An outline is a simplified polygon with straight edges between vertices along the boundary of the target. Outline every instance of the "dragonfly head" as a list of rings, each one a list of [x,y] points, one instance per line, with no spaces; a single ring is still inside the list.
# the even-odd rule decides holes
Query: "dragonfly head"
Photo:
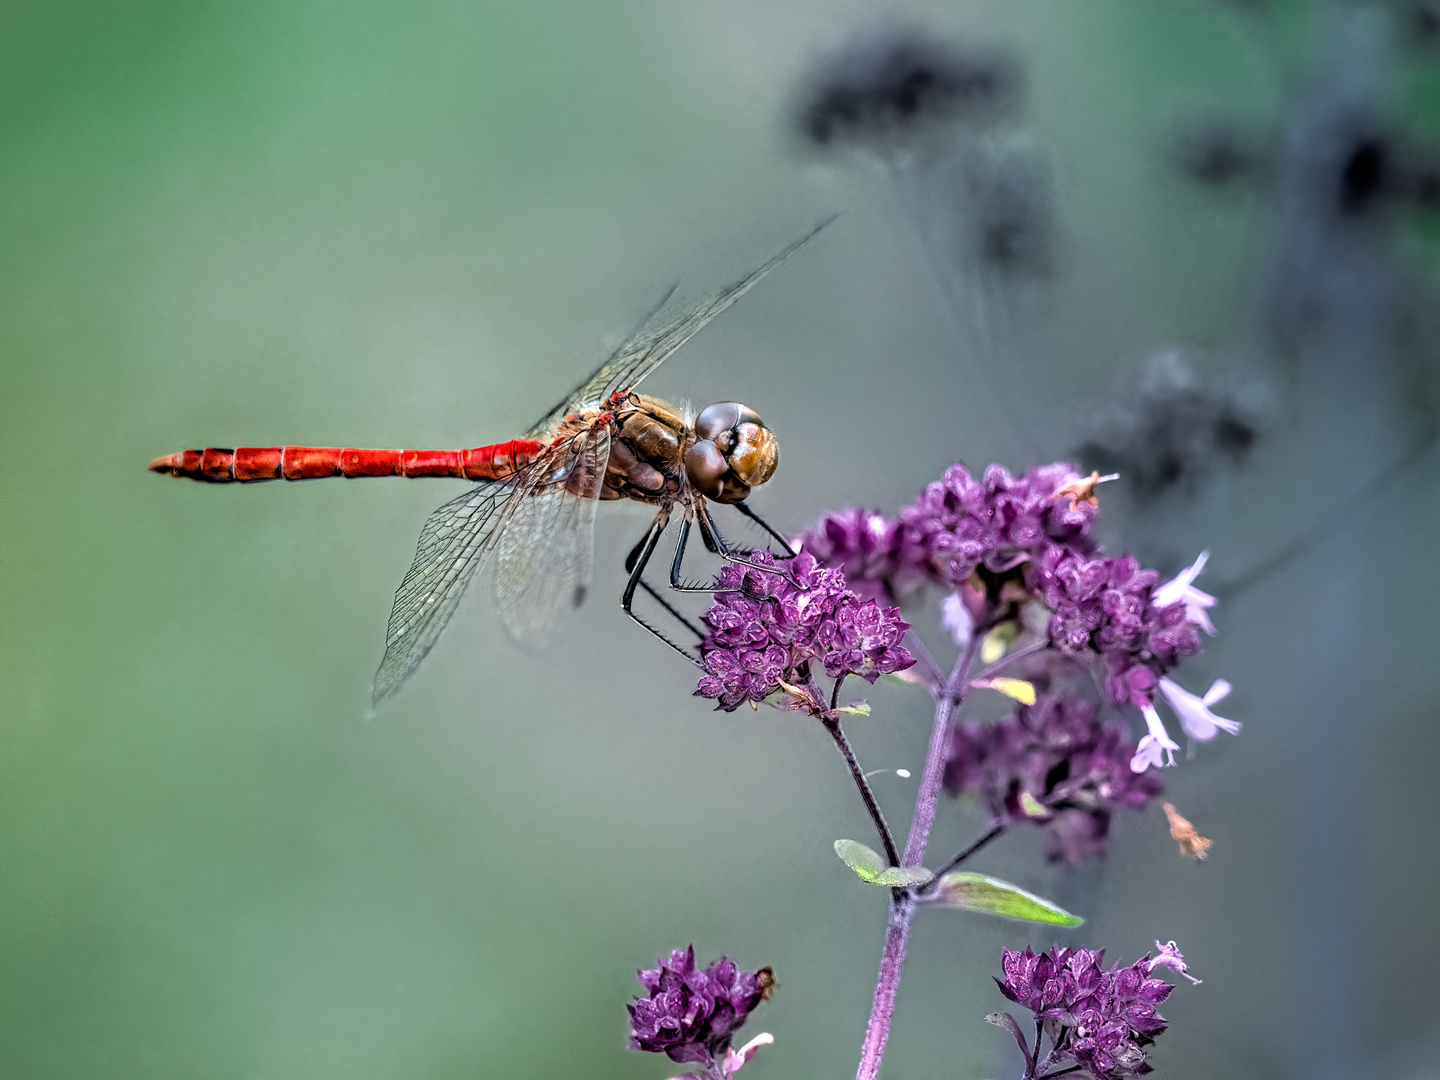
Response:
[[[708,406],[695,418],[694,429],[699,439],[685,452],[686,474],[692,487],[705,496],[726,503],[742,502],[753,488],[767,481],[773,474],[778,464],[778,444],[774,434],[754,411],[739,403],[727,402]]]

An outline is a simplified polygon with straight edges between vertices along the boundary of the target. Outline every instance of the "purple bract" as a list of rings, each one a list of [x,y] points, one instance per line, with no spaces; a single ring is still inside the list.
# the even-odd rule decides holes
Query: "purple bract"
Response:
[[[1043,1024],[1054,1045],[1043,1066],[1050,1067],[1072,1061],[1099,1080],[1116,1080],[1153,1071],[1145,1058],[1147,1048],[1168,1025],[1156,1010],[1175,987],[1151,976],[1155,967],[1166,966],[1183,970],[1183,959],[1172,941],[1153,961],[1147,956],[1125,968],[1117,964],[1106,970],[1101,968],[1105,951],[1056,947],[1037,956],[1028,946],[1022,953],[1003,949],[1002,966],[1004,978],[995,980],[1004,996],[1030,1010]]]
[[[639,971],[637,976],[649,995],[628,1006],[631,1019],[631,1049],[664,1053],[676,1063],[711,1062],[728,1048],[732,1037],[764,997],[773,981],[767,968],[753,973],[743,972],[725,956],[701,970],[695,966],[693,944],[684,950],[674,950],[668,959],[657,958],[657,968]]]
[[[1151,704],[1158,680],[1183,657],[1200,651],[1199,630],[1214,631],[1204,608],[1214,600],[1189,585],[1204,559],[1174,582],[1162,586],[1157,572],[1142,569],[1133,557],[1106,558],[1092,532],[1098,513],[1092,485],[1069,463],[1036,466],[1018,478],[994,464],[977,480],[964,465],[953,465],[891,521],[876,512],[847,510],[829,514],[799,539],[803,548],[826,565],[844,569],[854,589],[894,600],[927,582],[966,597],[967,604],[988,603],[993,619],[1014,618],[1019,603],[1038,600],[1052,611],[1045,633],[1052,645],[1072,655],[1087,656],[1101,669],[1107,694],[1114,702],[1144,708]]]
[[[789,563],[778,562],[767,552],[756,552],[749,559],[767,570],[732,563],[720,572],[714,605],[703,616],[709,631],[699,649],[706,674],[699,680],[696,695],[718,700],[718,707],[730,712],[745,701],[760,702],[782,685],[809,682],[812,662],[819,662],[832,679],[855,674],[872,682],[880,675],[906,669],[916,662],[900,642],[908,628],[896,608],[861,599],[847,589],[843,572],[819,566],[814,556],[803,552]]]
[[[1136,747],[1123,723],[1100,723],[1095,706],[1071,693],[1042,694],[1032,706],[1021,705],[1011,717],[1000,723],[960,723],[952,728],[944,776],[945,787],[952,795],[973,791],[995,820],[1011,823],[1029,822],[1046,828],[1050,859],[1074,863],[1104,854],[1113,813],[1122,809],[1141,809],[1163,789],[1154,773],[1134,773],[1130,766]]]

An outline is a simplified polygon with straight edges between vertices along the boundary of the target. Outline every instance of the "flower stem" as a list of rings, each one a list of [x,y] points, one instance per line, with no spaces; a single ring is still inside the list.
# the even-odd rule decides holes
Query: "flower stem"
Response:
[[[943,775],[950,728],[958,705],[967,690],[967,674],[973,663],[982,635],[978,627],[955,665],[945,686],[937,697],[931,739],[904,854],[899,865],[909,867],[922,865],[930,831],[933,825]],[[892,896],[886,936],[877,983],[856,1080],[873,1080],[878,1074],[888,1036],[908,945],[909,928],[917,905],[913,893],[897,890]]]
[[[827,719],[821,721],[833,739],[839,751],[847,764],[864,803],[875,825],[890,866],[900,866],[899,855],[891,833],[865,776],[837,720]]]
[[[867,1031],[857,1072],[857,1080],[873,1080],[878,1074],[889,1031],[890,1024],[907,950],[909,930],[915,907],[914,899],[907,891],[892,899],[884,948]]]
[[[975,676],[977,680],[989,679],[1014,662],[1041,652],[1051,647],[1051,643],[1047,640],[1042,640],[1028,645],[1009,653],[984,669]]]

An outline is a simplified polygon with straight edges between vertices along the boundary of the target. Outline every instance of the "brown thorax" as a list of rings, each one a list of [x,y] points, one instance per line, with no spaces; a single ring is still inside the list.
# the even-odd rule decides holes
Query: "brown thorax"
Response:
[[[723,503],[743,502],[753,488],[771,478],[778,463],[778,445],[774,434],[752,410],[735,402],[707,406],[689,425],[683,412],[658,399],[633,393],[615,415],[608,462],[601,499],[628,498],[650,503],[665,503],[681,499],[687,489]]]

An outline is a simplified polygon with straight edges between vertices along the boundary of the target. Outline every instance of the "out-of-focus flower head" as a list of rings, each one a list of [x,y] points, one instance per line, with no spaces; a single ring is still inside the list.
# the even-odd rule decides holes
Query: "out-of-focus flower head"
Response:
[[[1031,1011],[1052,1040],[1053,1048],[1043,1063],[1048,1070],[1071,1061],[1098,1080],[1116,1080],[1153,1071],[1145,1058],[1148,1049],[1169,1024],[1156,1010],[1175,987],[1151,975],[1156,967],[1166,966],[1185,973],[1184,961],[1173,941],[1164,947],[1156,943],[1160,954],[1153,960],[1145,956],[1130,966],[1102,969],[1104,951],[1056,947],[1037,956],[1028,946],[1023,952],[1002,950],[1003,979],[995,980],[1004,996]]]
[[[1103,472],[1118,472],[1124,477],[1126,490],[1142,503],[1178,490],[1192,493],[1227,470],[1242,466],[1260,439],[1262,413],[1260,388],[1203,378],[1185,351],[1171,348],[1152,356],[1110,407],[1092,425],[1090,438],[1076,451],[1079,459]]]
[[[940,45],[917,32],[891,29],[872,31],[856,37],[816,65],[800,98],[796,119],[800,133],[811,143],[824,149],[839,144],[857,145],[886,152],[921,138],[947,123],[962,123],[983,128],[1011,112],[1019,99],[1020,70],[1009,54],[997,51],[960,51]]]
[[[842,571],[850,589],[863,598],[895,600],[890,588],[895,575],[895,555],[898,524],[890,521],[878,511],[847,508],[836,512],[827,512],[816,525],[798,538],[794,546],[810,552],[820,564]]]
[[[631,1049],[664,1053],[675,1063],[711,1063],[729,1049],[732,1037],[759,1003],[767,997],[774,978],[766,967],[755,973],[743,972],[725,956],[704,968],[696,968],[693,945],[657,959],[657,968],[638,971],[638,978],[648,994],[627,1006],[631,1019]]]
[[[1136,749],[1125,726],[1117,722],[1101,723],[1094,706],[1071,693],[1044,694],[1032,705],[1020,705],[1011,717],[999,723],[960,723],[952,728],[944,776],[945,788],[953,795],[972,791],[996,821],[1029,822],[1046,828],[1049,859],[1074,863],[1104,854],[1112,817],[1117,810],[1143,808],[1163,789],[1160,779],[1150,772],[1138,774],[1129,767]]]
[[[900,643],[909,626],[896,608],[861,599],[848,590],[843,572],[819,566],[814,556],[804,551],[787,563],[777,563],[768,552],[754,553],[749,560],[767,570],[731,563],[720,572],[714,605],[703,616],[709,631],[699,647],[705,674],[699,681],[696,695],[718,700],[718,707],[730,712],[745,701],[759,702],[785,684],[803,684],[809,680],[812,662],[819,662],[832,679],[854,674],[869,681],[912,666],[916,661]]]
[[[1184,175],[1202,185],[1219,188],[1259,178],[1274,167],[1263,148],[1267,139],[1225,116],[1211,115],[1193,118],[1184,123],[1174,135],[1170,149],[1171,163]]]
[[[1031,145],[1019,139],[987,146],[987,151],[967,163],[965,181],[968,257],[980,266],[1010,281],[1025,279],[1038,280],[1050,277],[1055,269],[1056,229],[1050,172],[1045,161]]]

